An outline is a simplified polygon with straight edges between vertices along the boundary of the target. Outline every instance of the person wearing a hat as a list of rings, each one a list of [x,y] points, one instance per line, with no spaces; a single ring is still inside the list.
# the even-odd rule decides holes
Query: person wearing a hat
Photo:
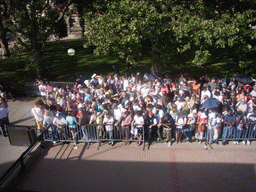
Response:
[[[58,133],[58,140],[62,140],[60,139],[67,140],[68,138],[68,134],[66,126],[66,121],[64,117],[62,116],[60,112],[57,112],[56,115],[53,120],[53,123],[56,127],[56,129]]]
[[[195,132],[195,137],[196,141],[201,143],[203,142],[204,132],[206,128],[207,121],[207,117],[203,109],[199,111],[198,114],[197,119],[197,123],[195,124],[197,124],[196,128],[197,128]]]

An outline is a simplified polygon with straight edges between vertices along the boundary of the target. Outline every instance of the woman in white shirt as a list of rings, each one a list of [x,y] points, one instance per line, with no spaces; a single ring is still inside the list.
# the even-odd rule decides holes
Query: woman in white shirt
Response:
[[[179,112],[175,119],[176,131],[176,141],[177,143],[181,142],[182,132],[183,126],[185,126],[187,122],[187,118],[185,114],[181,112]]]
[[[137,111],[136,116],[135,114],[134,119],[131,125],[132,125],[131,128],[132,128],[131,133],[137,137],[139,141],[138,144],[140,146],[142,142],[141,143],[143,136],[144,120],[143,116],[142,115],[142,111]]]

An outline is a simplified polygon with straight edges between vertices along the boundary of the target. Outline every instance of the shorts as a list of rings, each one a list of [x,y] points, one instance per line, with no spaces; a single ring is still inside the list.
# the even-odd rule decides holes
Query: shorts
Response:
[[[37,122],[36,121],[37,129],[40,130],[43,128],[43,122],[41,121]]]

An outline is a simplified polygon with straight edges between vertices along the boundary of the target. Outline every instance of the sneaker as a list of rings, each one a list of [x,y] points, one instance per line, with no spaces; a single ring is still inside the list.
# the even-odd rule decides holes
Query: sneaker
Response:
[[[111,143],[111,146],[115,145],[114,144],[113,140]]]
[[[234,145],[238,144],[237,143],[237,141],[234,141]]]
[[[169,146],[171,146],[171,142],[169,140],[168,145]]]
[[[248,139],[247,141],[247,145],[251,145],[251,143]]]
[[[111,142],[107,143],[110,145],[113,143]]]
[[[206,149],[208,149],[207,144],[205,142],[204,147]]]
[[[246,145],[246,141],[244,139],[243,144],[244,145]]]
[[[53,141],[53,144],[56,144],[56,141]]]
[[[74,149],[78,149],[77,145],[76,147],[75,145]]]

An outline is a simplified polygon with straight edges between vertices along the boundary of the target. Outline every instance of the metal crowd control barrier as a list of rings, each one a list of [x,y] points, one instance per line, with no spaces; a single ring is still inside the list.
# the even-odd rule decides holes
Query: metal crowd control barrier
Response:
[[[88,149],[91,143],[98,143],[98,150],[100,147],[101,143],[106,142],[113,142],[113,144],[117,142],[140,142],[143,146],[143,150],[145,150],[145,137],[144,127],[143,130],[143,135],[141,140],[136,139],[130,132],[130,129],[124,131],[121,127],[118,126],[116,127],[112,125],[96,124],[87,124],[85,125],[77,126],[77,128],[70,128],[66,125],[65,125],[61,127],[51,126],[48,130],[44,135],[44,137],[45,141],[66,142],[76,142],[74,141],[88,143],[88,148],[87,146]],[[113,126],[113,128],[111,131],[108,126]]]
[[[256,123],[255,125],[247,124],[246,124],[243,129],[243,130],[239,132],[239,131],[236,127],[230,128],[230,133],[226,134],[230,137],[225,138],[228,140],[231,141],[237,141],[248,140],[252,141],[256,140]],[[219,140],[223,140],[222,136],[223,136],[222,134]],[[224,128],[225,127],[221,128],[224,129]]]

